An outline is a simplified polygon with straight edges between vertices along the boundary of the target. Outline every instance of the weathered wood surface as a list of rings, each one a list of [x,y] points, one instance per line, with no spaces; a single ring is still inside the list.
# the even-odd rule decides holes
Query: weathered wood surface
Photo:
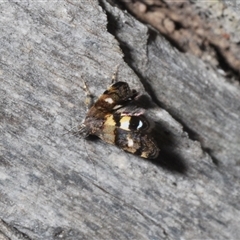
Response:
[[[198,1],[185,0],[177,1],[152,0],[126,1],[122,0],[123,3],[137,18],[153,27],[169,40],[180,50],[184,52],[188,52],[204,60],[214,66],[219,66],[233,72],[239,76],[240,62],[240,50],[239,46],[240,38],[239,34],[240,28],[239,24],[240,20],[240,17],[232,11],[230,15],[228,9],[222,1],[207,1],[203,4]]]
[[[135,19],[128,13],[103,1],[100,4],[95,0],[50,2],[39,1],[17,2],[12,1],[1,3],[0,28],[0,74],[1,78],[0,109],[1,150],[0,161],[0,239],[237,239],[240,234],[239,226],[240,216],[239,189],[240,141],[240,93],[238,85],[230,83],[216,71],[207,68],[206,64],[192,56],[180,53],[163,38]],[[98,140],[87,141],[65,131],[80,124],[85,115],[85,96],[82,80],[85,80],[94,96],[100,95],[111,82],[111,76],[120,63],[118,76],[119,80],[127,81],[134,88],[144,92],[143,84],[152,97],[156,105],[147,110],[157,123],[156,137],[162,151],[157,161],[147,161],[126,153],[114,146],[108,145]]]

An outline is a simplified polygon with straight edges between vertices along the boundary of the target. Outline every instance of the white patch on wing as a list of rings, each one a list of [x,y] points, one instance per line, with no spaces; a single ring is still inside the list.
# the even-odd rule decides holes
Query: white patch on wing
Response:
[[[143,125],[142,121],[140,120],[139,119],[139,124],[137,128],[138,129],[140,129]]]
[[[113,99],[111,98],[106,98],[104,101],[110,104],[112,104],[113,103]]]
[[[133,147],[134,143],[132,139],[128,137],[127,139],[128,141],[128,147]]]
[[[127,121],[122,121],[124,122],[121,122],[120,128],[122,129],[129,130],[129,123],[131,122]]]
[[[122,107],[122,105],[117,105],[113,108],[114,110]]]

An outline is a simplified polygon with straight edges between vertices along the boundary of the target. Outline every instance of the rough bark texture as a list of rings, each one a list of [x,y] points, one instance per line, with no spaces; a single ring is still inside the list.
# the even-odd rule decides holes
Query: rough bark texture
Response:
[[[239,77],[240,61],[240,51],[239,42],[240,44],[239,28],[240,16],[232,14],[228,15],[226,5],[217,1],[211,2],[213,1],[206,2],[206,7],[203,9],[198,6],[199,1],[197,2],[188,0],[174,1],[150,0],[128,1],[121,0],[126,6],[136,17],[144,22],[149,24],[171,41],[176,47],[182,51],[192,53],[212,65],[223,67],[234,73]],[[232,22],[229,27],[228,20]]]
[[[0,239],[237,239],[240,234],[239,224],[240,220],[239,186],[240,180],[240,91],[237,81],[231,82],[201,60],[189,54],[181,53],[156,31],[149,28],[112,2],[91,0],[71,1],[37,1],[7,1],[0,4],[1,13],[0,18],[0,132]],[[124,152],[116,147],[95,139],[85,140],[67,131],[80,124],[86,113],[83,80],[88,85],[92,94],[97,98],[111,82],[111,77],[119,63],[118,79],[129,83],[131,87],[151,96],[153,104],[147,104],[149,115],[156,121],[155,137],[161,149],[159,157],[154,161],[145,160]],[[229,8],[230,15],[234,11]]]

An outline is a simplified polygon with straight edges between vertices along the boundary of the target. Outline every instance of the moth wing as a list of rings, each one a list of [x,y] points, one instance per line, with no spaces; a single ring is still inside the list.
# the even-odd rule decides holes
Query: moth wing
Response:
[[[137,115],[135,113],[124,114],[126,113],[121,113],[119,118],[117,126],[122,129],[129,131],[140,132],[144,133],[151,132],[154,126],[154,122],[150,120],[144,115],[143,114]],[[139,111],[141,111],[140,109]]]
[[[156,143],[149,133],[143,128],[148,128],[148,122],[143,124],[142,120],[147,121],[147,119],[143,116],[124,116],[108,115],[104,123],[103,128],[97,135],[104,141],[108,143],[117,145],[117,146],[126,151],[142,157],[152,159],[157,157],[159,153],[159,149]],[[137,128],[141,125],[141,130]]]
[[[118,113],[122,115],[123,116],[139,116],[144,114],[145,113],[145,109],[141,108],[137,107],[139,106],[129,104],[129,105],[122,107],[122,106],[117,109],[117,111],[113,114],[118,114]]]

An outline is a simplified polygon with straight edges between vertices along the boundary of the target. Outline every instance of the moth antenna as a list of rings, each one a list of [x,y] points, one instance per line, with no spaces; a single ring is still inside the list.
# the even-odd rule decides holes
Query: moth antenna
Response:
[[[84,123],[83,123],[79,126],[75,126],[69,129],[67,129],[64,125],[64,129],[67,131],[61,135],[67,135],[65,134],[71,133],[73,136],[80,135],[82,134],[84,138],[85,138],[89,135],[89,132],[85,130],[87,129],[84,127],[86,127]],[[93,104],[93,96],[90,91],[85,81],[83,80],[82,79],[83,83],[83,87],[82,87],[86,94],[85,104],[86,106],[86,113],[89,109]],[[95,177],[96,176],[94,181],[97,181],[98,183],[98,177],[95,164],[94,162],[90,157],[87,149],[86,142],[83,138],[85,148],[87,153],[87,158],[92,162],[94,169],[95,173]]]
[[[64,128],[65,131],[66,129],[66,132],[62,134],[62,136],[68,134],[68,133],[72,133],[72,130],[78,127],[75,126],[70,129],[67,129],[64,125],[63,129]],[[75,132],[76,132],[76,131],[75,130]]]
[[[83,88],[86,94],[85,104],[86,106],[86,111],[88,111],[88,110],[93,104],[93,99],[94,97],[91,93],[89,89],[89,88],[84,80],[82,80],[83,82]]]
[[[120,64],[118,64],[116,68],[116,70],[112,76],[112,84],[116,82],[117,82],[117,76]]]
[[[72,127],[69,129],[67,129],[64,125],[63,127],[65,131],[66,129],[66,132],[62,134],[62,136],[67,134],[70,133],[74,135],[75,136],[78,134],[84,134],[84,137],[87,137],[88,135],[87,131],[86,133],[85,131],[84,133],[85,127],[84,123],[83,123],[79,126],[80,125]],[[74,130],[75,129],[77,130]]]
[[[90,110],[89,109],[93,104],[93,100],[94,96],[91,93],[89,88],[84,80],[83,81],[83,87],[86,93],[85,106],[86,104],[86,111]],[[87,154],[87,158],[92,162],[94,169],[96,177],[96,181],[98,182],[98,178],[96,169],[94,161],[89,157],[89,154],[87,148],[85,138],[84,140],[84,144]],[[80,127],[80,129],[74,134],[77,135],[79,133],[84,132],[84,125],[83,123]]]

